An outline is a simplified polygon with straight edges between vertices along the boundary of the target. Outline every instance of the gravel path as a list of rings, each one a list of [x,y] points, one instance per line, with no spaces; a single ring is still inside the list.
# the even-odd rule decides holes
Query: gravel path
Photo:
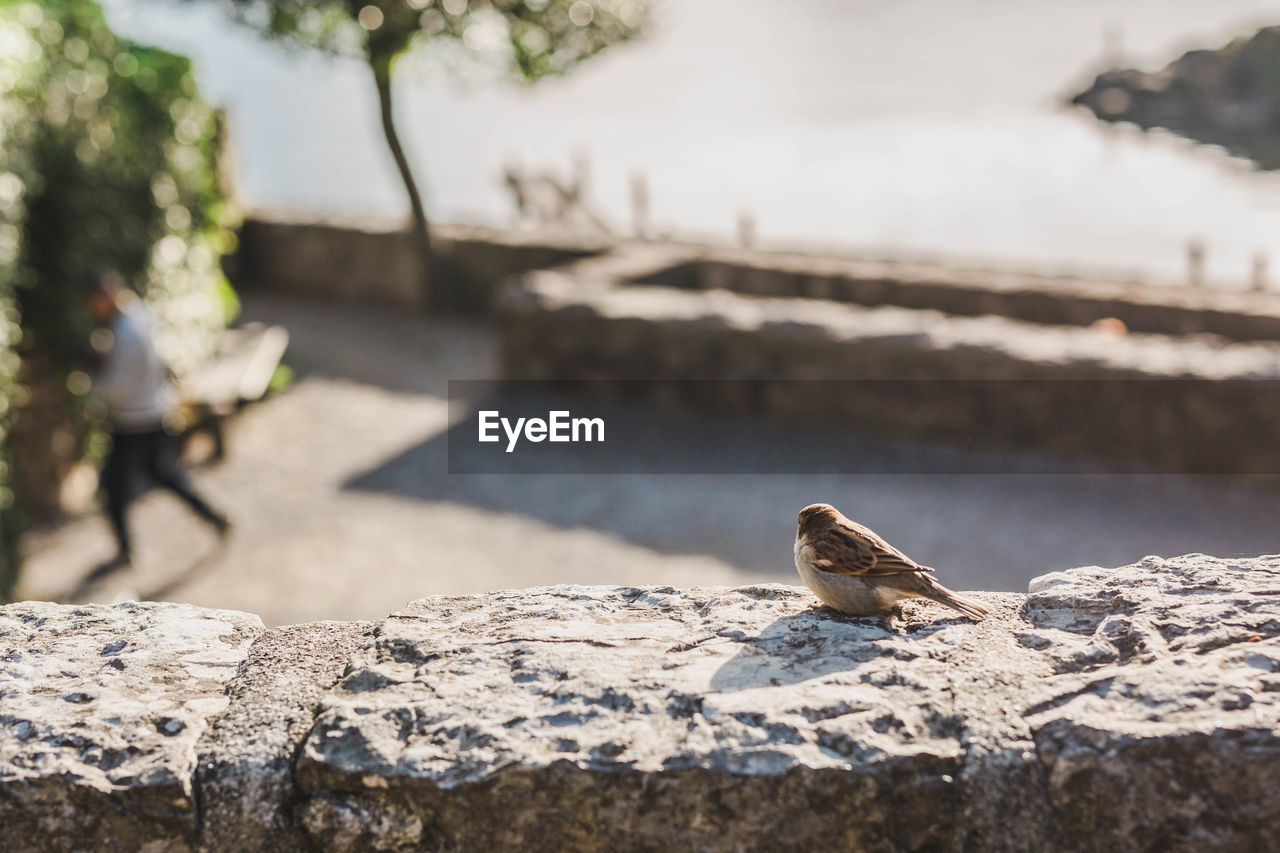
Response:
[[[960,588],[1021,589],[1033,575],[1083,564],[1119,565],[1147,555],[1200,551],[1224,556],[1280,552],[1280,487],[1275,480],[1239,483],[1216,478],[1066,474],[822,476],[643,476],[449,477],[445,472],[441,435],[448,426],[447,379],[491,377],[493,340],[488,330],[475,323],[427,319],[394,311],[252,294],[245,299],[244,319],[284,323],[293,335],[287,359],[299,376],[291,390],[243,412],[231,425],[227,461],[194,474],[199,487],[234,516],[237,530],[224,548],[171,497],[153,493],[132,514],[139,554],[136,567],[75,594],[80,601],[148,597],[254,611],[270,625],[324,619],[375,619],[418,596],[559,583],[717,585],[769,580],[797,582],[790,558],[795,512],[808,502],[827,500],[874,527],[917,559],[938,566],[943,581]],[[70,599],[88,570],[112,551],[105,522],[94,516],[30,535],[21,597]]]

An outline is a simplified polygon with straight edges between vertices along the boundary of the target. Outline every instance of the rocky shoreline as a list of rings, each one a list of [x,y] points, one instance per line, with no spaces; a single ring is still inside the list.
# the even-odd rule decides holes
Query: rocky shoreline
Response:
[[[1108,70],[1097,76],[1092,85],[1072,98],[1071,103],[1089,108],[1101,121],[1130,122],[1145,128],[1163,128],[1203,143],[1221,146],[1236,154],[1252,160],[1264,169],[1280,169],[1280,27],[1267,27],[1246,38],[1239,38],[1216,50],[1198,49],[1189,51],[1159,71],[1147,72],[1131,68]]]

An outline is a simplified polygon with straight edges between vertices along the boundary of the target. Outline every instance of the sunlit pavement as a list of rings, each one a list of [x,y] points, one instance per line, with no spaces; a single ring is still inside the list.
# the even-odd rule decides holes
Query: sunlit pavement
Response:
[[[1280,487],[1272,483],[1153,476],[953,475],[449,477],[436,438],[447,428],[446,380],[491,377],[494,367],[492,334],[481,324],[275,296],[248,295],[243,318],[284,323],[293,337],[287,360],[299,375],[292,389],[244,411],[230,426],[227,461],[193,473],[199,488],[231,514],[237,527],[224,547],[172,497],[153,493],[136,506],[132,520],[139,552],[135,566],[81,590],[77,600],[168,599],[257,612],[270,624],[329,619],[377,618],[418,596],[559,583],[726,585],[763,581],[798,582],[790,558],[796,511],[807,502],[829,501],[880,531],[918,560],[937,566],[944,581],[958,588],[1020,589],[1036,574],[1083,564],[1118,565],[1152,553],[1256,554],[1280,551],[1274,520],[1280,513]],[[29,536],[21,597],[67,600],[113,548],[105,521],[93,516]],[[377,491],[366,486],[375,471]]]

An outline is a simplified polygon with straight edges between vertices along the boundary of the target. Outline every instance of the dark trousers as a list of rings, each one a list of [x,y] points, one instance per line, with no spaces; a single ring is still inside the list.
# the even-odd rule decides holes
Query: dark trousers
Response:
[[[175,441],[162,428],[144,432],[113,432],[111,450],[102,472],[102,486],[106,496],[107,512],[117,540],[120,557],[131,559],[131,543],[126,520],[126,511],[132,500],[144,493],[151,484],[163,487],[182,499],[200,517],[218,527],[225,526],[225,517],[214,509],[194,491],[180,464]]]

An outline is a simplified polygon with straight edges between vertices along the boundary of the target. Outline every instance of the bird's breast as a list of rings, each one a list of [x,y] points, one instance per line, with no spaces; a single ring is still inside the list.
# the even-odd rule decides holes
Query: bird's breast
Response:
[[[910,596],[897,589],[864,577],[831,573],[814,568],[808,559],[807,547],[798,541],[795,547],[795,563],[802,580],[826,605],[846,614],[857,616],[870,616],[881,615],[891,611],[899,601]]]

